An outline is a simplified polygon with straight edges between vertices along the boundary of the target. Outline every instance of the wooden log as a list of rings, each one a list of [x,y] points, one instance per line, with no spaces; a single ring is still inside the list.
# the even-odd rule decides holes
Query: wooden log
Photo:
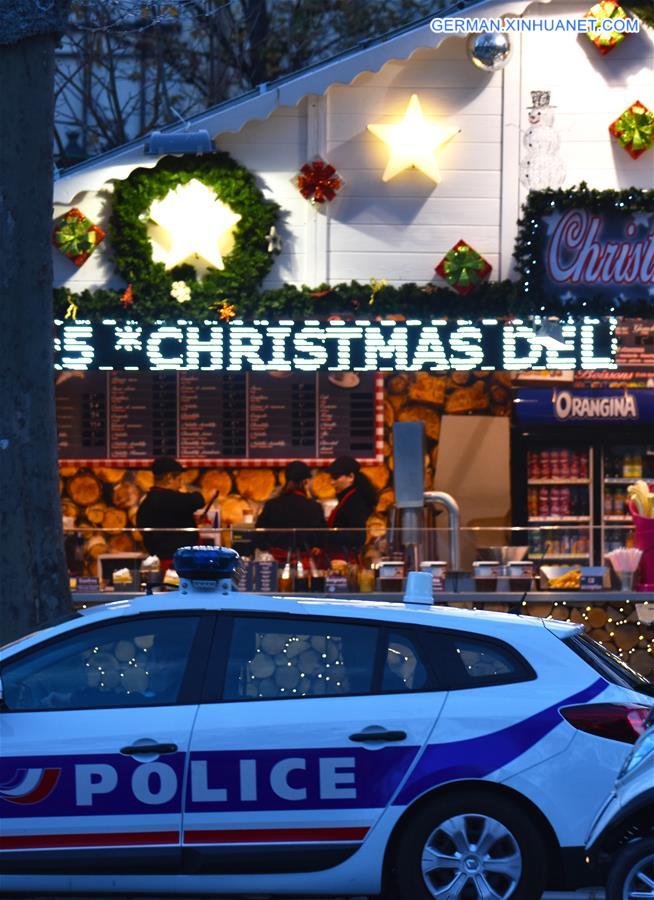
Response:
[[[262,502],[268,499],[274,491],[276,485],[275,476],[272,470],[267,468],[257,469],[243,469],[236,472],[236,483],[237,491],[245,498],[258,502]]]
[[[395,419],[395,410],[392,404],[387,400],[385,400],[383,405],[384,419],[384,424],[386,428],[391,429],[394,423]]]
[[[505,416],[510,415],[512,404],[512,396],[511,391],[497,384],[491,384],[490,391],[491,408],[494,415],[498,415]]]
[[[589,632],[589,636],[593,639],[606,646],[608,644],[612,642],[612,639],[609,632],[605,629],[591,629]]]
[[[126,533],[118,533],[110,536],[108,542],[109,552],[117,553],[126,552],[132,552],[135,548],[134,543],[131,536]]]
[[[385,488],[388,483],[389,477],[389,469],[383,464],[371,466],[362,466],[361,471],[370,481],[375,489],[379,492]]]
[[[103,525],[105,516],[107,512],[107,505],[101,501],[97,503],[94,503],[86,507],[85,511],[85,515],[87,519],[92,525],[101,526]]]
[[[584,622],[583,615],[578,607],[572,607],[570,615],[570,621],[576,624],[583,624]]]
[[[528,602],[527,609],[530,615],[543,618],[547,617],[551,612],[553,608],[551,603],[547,602],[540,602],[536,601],[534,602]]]
[[[102,495],[102,486],[95,476],[89,472],[81,471],[70,479],[68,483],[68,495],[80,506],[86,507],[99,501]]]
[[[78,506],[71,500],[64,497],[61,501],[62,516],[70,517],[77,520],[80,514],[80,510]]]
[[[228,470],[215,468],[216,469],[207,469],[201,476],[199,480],[200,489],[207,503],[210,500],[217,489],[219,493],[218,497],[223,498],[229,495],[232,490],[232,477]]]
[[[321,500],[331,499],[335,497],[335,492],[331,477],[326,470],[322,469],[317,471],[313,477],[311,484],[311,490],[316,499]]]
[[[125,474],[126,470],[121,468],[99,467],[93,470],[97,476],[103,483],[115,484],[122,480]]]
[[[376,509],[376,512],[383,513],[390,509],[395,504],[395,496],[393,488],[387,488],[380,493]]]
[[[105,536],[100,533],[94,533],[88,537],[84,547],[84,553],[94,559],[100,555],[108,552],[108,548]]]
[[[74,466],[60,465],[59,468],[59,473],[61,477],[65,478],[69,478],[74,476],[77,472],[78,468]]]
[[[255,519],[255,511],[253,506],[245,499],[237,495],[229,495],[222,500],[220,505],[221,515],[221,521],[223,525],[229,525],[242,524],[248,513]],[[292,523],[289,523],[289,527],[292,527]]]
[[[117,484],[113,487],[112,496],[113,504],[120,509],[128,509],[138,504],[141,496],[141,493],[135,483],[131,481],[124,480]]]
[[[464,371],[462,372],[455,372],[446,377],[445,382],[446,389],[452,389],[467,386],[473,379],[473,373]]]
[[[638,639],[640,630],[635,624],[626,624],[613,629],[614,633],[613,639],[617,647],[623,651],[628,651],[634,648],[638,645]]]
[[[406,396],[403,394],[395,394],[386,396],[386,402],[391,406],[394,421],[397,417],[397,414],[402,407],[406,404]]]
[[[654,669],[654,655],[649,653],[643,649],[639,649],[629,656],[628,662],[636,671],[643,675],[651,677],[651,674]]]
[[[128,514],[124,509],[113,507],[111,507],[106,509],[103,521],[102,522],[103,527],[108,529],[119,528],[126,528],[128,523]]]
[[[135,482],[141,491],[145,493],[154,485],[154,476],[151,470],[143,469],[139,469],[135,475]]]
[[[425,406],[411,405],[403,408],[398,415],[398,420],[402,422],[423,422],[425,427],[425,433],[427,437],[435,441],[439,439],[441,427],[441,414],[436,409]]]
[[[589,625],[592,629],[601,629],[607,624],[608,616],[606,610],[600,607],[592,607],[587,613],[587,617]]]
[[[432,375],[426,372],[417,372],[415,382],[410,385],[408,391],[408,397],[411,402],[416,403],[429,405],[438,409],[442,409],[445,402],[446,386],[446,377]]]
[[[490,405],[490,401],[484,382],[479,381],[468,387],[458,388],[452,391],[447,397],[445,403],[445,414],[461,414],[484,411],[488,409]]]
[[[401,373],[390,375],[385,379],[385,390],[387,394],[395,396],[406,394],[411,383],[408,375]]]
[[[551,614],[552,618],[559,621],[567,621],[569,618],[569,612],[568,608],[560,605],[553,607]]]
[[[200,471],[198,468],[191,468],[183,470],[181,479],[183,484],[188,486],[196,483],[198,479]]]

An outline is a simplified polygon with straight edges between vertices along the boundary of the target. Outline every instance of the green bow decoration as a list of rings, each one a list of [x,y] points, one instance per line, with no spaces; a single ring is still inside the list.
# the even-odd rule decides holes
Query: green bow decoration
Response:
[[[590,11],[589,16],[597,22],[597,31],[593,33],[589,32],[590,39],[595,42],[599,41],[601,45],[615,44],[621,42],[624,38],[624,34],[611,31],[605,33],[602,29],[602,22],[618,18],[623,19],[627,18],[623,9],[617,4],[613,2],[603,2],[595,5]]]
[[[648,149],[654,144],[654,113],[641,106],[634,106],[622,114],[616,123],[615,128],[616,135],[623,146],[632,148],[635,152]]]
[[[450,284],[465,288],[481,283],[486,263],[478,252],[471,248],[461,244],[447,253],[445,257],[443,267],[446,279]]]
[[[75,217],[70,217],[65,219],[56,232],[56,240],[61,251],[67,256],[75,257],[85,253],[89,253],[94,249],[96,242],[96,234],[91,228],[88,220]]]

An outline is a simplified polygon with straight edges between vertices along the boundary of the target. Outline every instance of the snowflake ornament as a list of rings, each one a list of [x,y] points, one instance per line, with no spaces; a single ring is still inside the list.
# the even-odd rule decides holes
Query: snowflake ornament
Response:
[[[191,289],[187,283],[183,281],[176,281],[172,283],[170,294],[171,296],[180,303],[184,303],[190,301],[191,297]]]

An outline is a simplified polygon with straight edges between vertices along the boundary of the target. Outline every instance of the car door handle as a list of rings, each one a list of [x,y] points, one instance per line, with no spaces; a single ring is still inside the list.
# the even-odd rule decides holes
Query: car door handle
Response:
[[[178,749],[177,745],[173,743],[150,743],[146,744],[137,744],[121,748],[120,753],[126,755],[138,755],[159,754],[159,755],[175,753]]]
[[[388,730],[378,726],[370,726],[360,732],[350,735],[349,740],[356,742],[396,742],[404,740],[407,738],[406,732],[399,730]]]

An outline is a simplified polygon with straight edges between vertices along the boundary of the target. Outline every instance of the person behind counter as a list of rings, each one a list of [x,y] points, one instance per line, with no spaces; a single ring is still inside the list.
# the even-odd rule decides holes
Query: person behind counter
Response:
[[[367,519],[375,509],[377,502],[377,494],[370,480],[361,473],[359,461],[351,457],[343,456],[335,459],[328,468],[335,489],[338,502],[328,518],[328,527],[341,530],[330,537],[331,556],[337,555],[341,551],[345,551],[350,555],[357,555],[365,544]]]
[[[268,529],[267,533],[258,533],[255,537],[255,545],[257,549],[268,550],[278,563],[285,563],[289,550],[305,553],[314,548],[322,545],[323,540],[319,530],[327,528],[321,504],[308,497],[308,489],[311,478],[311,470],[304,462],[297,460],[288,463],[285,469],[285,483],[279,495],[268,500],[265,504],[256,522],[256,529]],[[286,529],[283,531],[273,531],[269,529]],[[301,529],[296,532],[290,529]]]
[[[193,515],[205,506],[204,496],[199,492],[181,492],[183,468],[175,458],[169,456],[155,457],[152,468],[155,480],[153,486],[143,500],[137,512],[136,527],[146,529],[193,528],[197,525]],[[143,542],[148,552],[159,557],[163,571],[172,566],[172,557],[179,547],[198,544],[198,532],[144,531]]]

